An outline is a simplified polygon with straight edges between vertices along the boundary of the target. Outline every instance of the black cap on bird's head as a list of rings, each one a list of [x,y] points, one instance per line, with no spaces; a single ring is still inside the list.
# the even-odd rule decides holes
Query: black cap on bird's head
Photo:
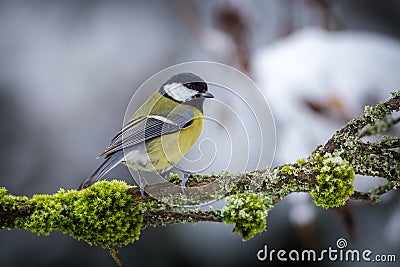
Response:
[[[181,73],[174,75],[170,78],[161,86],[160,90],[160,94],[176,102],[183,103],[198,99],[202,101],[206,98],[213,98],[213,95],[206,90],[208,90],[207,83],[200,77],[192,73]]]

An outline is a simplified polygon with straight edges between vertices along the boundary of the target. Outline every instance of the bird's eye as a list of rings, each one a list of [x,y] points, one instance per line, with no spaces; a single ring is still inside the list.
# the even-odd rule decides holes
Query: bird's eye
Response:
[[[192,89],[193,89],[193,84],[192,83],[188,83],[186,86],[187,88]]]

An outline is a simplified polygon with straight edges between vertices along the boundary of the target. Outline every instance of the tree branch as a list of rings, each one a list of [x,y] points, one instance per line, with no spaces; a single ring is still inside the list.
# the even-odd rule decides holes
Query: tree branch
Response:
[[[217,198],[226,197],[227,203],[223,210],[202,210],[194,208],[181,208],[153,198],[146,194],[142,196],[139,189],[117,181],[108,182],[102,181],[82,191],[71,190],[67,191],[62,190],[52,195],[36,195],[31,198],[10,195],[4,188],[0,190],[0,228],[21,228],[45,235],[54,230],[60,230],[78,239],[84,239],[87,243],[109,247],[126,244],[138,240],[141,228],[162,226],[170,224],[188,222],[195,223],[200,221],[234,223],[234,231],[241,233],[245,241],[264,229],[267,212],[278,202],[293,192],[310,192],[316,205],[328,208],[344,205],[348,199],[377,202],[382,194],[395,189],[400,185],[400,138],[396,136],[386,136],[375,142],[365,142],[361,139],[367,135],[380,133],[389,129],[400,120],[390,117],[394,111],[399,111],[400,103],[400,90],[388,100],[373,107],[366,107],[363,114],[352,120],[334,134],[324,145],[320,146],[306,159],[300,159],[295,163],[237,175],[226,173],[211,175],[191,175],[187,183],[187,187],[194,190],[195,194],[201,196],[209,193],[202,186],[211,184]],[[355,192],[352,183],[355,174],[366,176],[378,176],[386,179],[388,183],[366,192]],[[149,186],[167,197],[181,194],[180,188],[169,183]]]

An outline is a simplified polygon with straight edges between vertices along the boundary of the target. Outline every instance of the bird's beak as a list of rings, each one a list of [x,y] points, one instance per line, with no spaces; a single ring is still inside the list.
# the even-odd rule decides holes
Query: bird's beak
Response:
[[[207,91],[202,93],[201,92],[200,96],[206,98],[214,98],[214,94],[213,96],[210,92]]]

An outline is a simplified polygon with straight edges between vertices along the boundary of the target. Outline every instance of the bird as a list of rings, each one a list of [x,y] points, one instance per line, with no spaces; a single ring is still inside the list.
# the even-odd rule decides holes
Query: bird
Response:
[[[134,170],[155,171],[162,174],[172,170],[196,142],[199,137],[204,125],[203,104],[206,98],[214,97],[208,90],[207,83],[199,76],[190,72],[184,72],[173,75],[152,94],[147,100],[131,117],[121,130],[114,137],[105,151],[99,154],[97,158],[104,158],[103,163],[88,176],[80,185],[78,191],[87,188],[103,178],[108,172],[121,163]],[[143,193],[144,185],[138,185]]]

